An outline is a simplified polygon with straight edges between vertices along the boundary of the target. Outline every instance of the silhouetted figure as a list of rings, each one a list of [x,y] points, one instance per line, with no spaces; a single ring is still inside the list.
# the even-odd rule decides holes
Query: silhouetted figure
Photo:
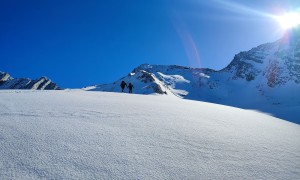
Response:
[[[122,92],[124,92],[124,89],[127,85],[123,80],[120,85],[122,89]]]
[[[130,82],[128,86],[129,90],[129,94],[130,92],[131,94],[134,87]]]

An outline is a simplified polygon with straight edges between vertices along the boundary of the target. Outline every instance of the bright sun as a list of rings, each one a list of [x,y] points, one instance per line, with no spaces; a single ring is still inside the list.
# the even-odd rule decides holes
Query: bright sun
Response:
[[[280,16],[276,16],[276,20],[279,22],[283,29],[288,29],[296,27],[300,25],[300,13],[295,12],[291,12]]]

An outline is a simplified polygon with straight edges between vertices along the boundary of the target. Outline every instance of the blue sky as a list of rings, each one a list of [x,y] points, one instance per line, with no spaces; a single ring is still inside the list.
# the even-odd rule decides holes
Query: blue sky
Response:
[[[126,75],[135,67],[143,63],[170,65],[171,64],[204,68],[210,68],[218,70],[228,65],[235,55],[241,51],[245,51],[263,43],[272,42],[280,38],[284,32],[275,20],[267,16],[267,14],[277,14],[300,6],[300,2],[293,0],[288,1],[274,0],[241,0],[237,1],[221,0],[203,1],[199,0],[60,0],[0,0],[0,71],[8,72],[14,77],[27,77],[35,79],[41,76],[46,76],[64,88],[79,88],[90,85],[113,82],[119,78]]]

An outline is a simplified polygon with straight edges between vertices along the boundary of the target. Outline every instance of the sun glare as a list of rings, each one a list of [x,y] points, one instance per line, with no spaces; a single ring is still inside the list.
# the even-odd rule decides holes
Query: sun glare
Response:
[[[276,19],[280,24],[283,29],[290,29],[296,27],[300,25],[300,13],[294,12],[290,12],[292,13],[288,13],[280,16],[276,16]]]

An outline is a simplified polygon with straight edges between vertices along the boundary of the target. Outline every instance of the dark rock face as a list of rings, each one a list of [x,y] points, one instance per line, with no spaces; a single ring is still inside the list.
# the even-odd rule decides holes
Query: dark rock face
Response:
[[[155,80],[152,74],[146,71],[142,70],[141,69],[138,76],[138,80],[139,78],[142,82],[146,83],[150,82],[154,82]]]
[[[46,77],[42,77],[36,80],[32,80],[27,78],[12,78],[8,73],[0,72],[0,89],[23,89],[42,90],[58,90],[60,89],[57,85],[47,78]]]
[[[278,76],[280,71],[280,66],[279,68],[278,62],[275,61],[269,64],[271,65],[269,66],[266,74],[267,79],[267,83],[269,87],[274,87],[280,83],[279,79],[281,78]]]
[[[245,79],[248,81],[254,80],[257,75],[262,71],[258,69],[257,69],[253,63],[260,63],[261,65],[262,61],[259,59],[255,59],[254,57],[246,53],[248,52],[242,52],[234,56],[233,60],[224,70],[229,72],[232,73],[233,73],[233,75],[232,79],[239,79],[237,78]]]

